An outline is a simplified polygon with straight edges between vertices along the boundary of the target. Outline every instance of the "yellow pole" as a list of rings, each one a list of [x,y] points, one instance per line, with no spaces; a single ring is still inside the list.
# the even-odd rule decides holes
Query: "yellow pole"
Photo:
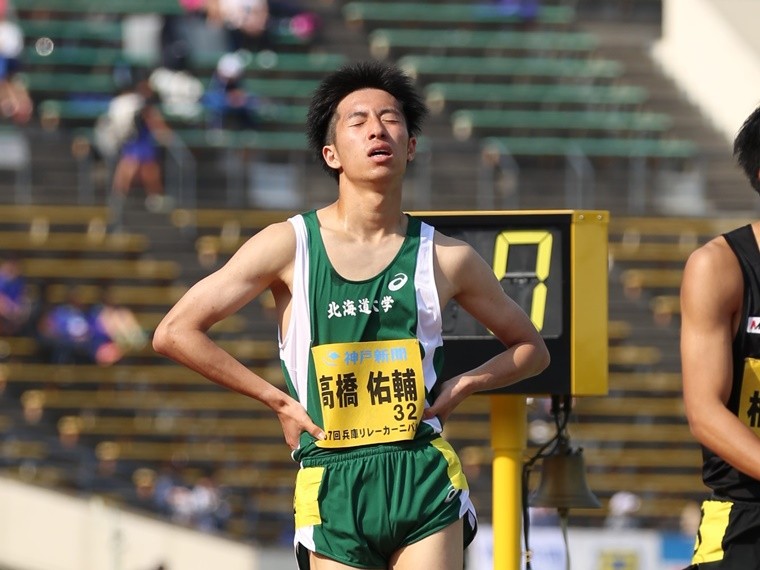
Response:
[[[498,394],[491,396],[491,444],[493,452],[493,489],[492,493],[493,507],[493,556],[494,570],[519,570],[521,563],[522,499],[521,495],[523,455],[527,445],[527,416],[525,396],[517,395]]]

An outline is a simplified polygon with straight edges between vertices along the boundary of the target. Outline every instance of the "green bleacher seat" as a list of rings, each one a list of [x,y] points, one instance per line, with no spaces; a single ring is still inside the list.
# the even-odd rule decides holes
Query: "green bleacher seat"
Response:
[[[42,10],[49,12],[92,14],[106,14],[121,15],[145,13],[174,14],[181,14],[184,10],[177,0],[100,0],[96,2],[89,0],[24,0],[16,6],[17,11],[23,14],[28,11]]]
[[[31,93],[37,95],[48,92],[114,94],[116,89],[111,73],[101,73],[41,72],[29,71],[22,74],[23,79]]]
[[[109,104],[109,100],[92,100],[84,99],[74,100],[45,100],[40,102],[38,107],[41,116],[52,117],[62,120],[89,120],[93,121],[99,116],[107,111]],[[263,106],[259,118],[260,123],[267,124],[287,124],[304,125],[306,120],[307,107],[303,105],[272,104]],[[203,113],[193,119],[185,116],[173,116],[170,107],[162,105],[162,112],[169,120],[184,124],[191,124],[202,123]]]
[[[100,66],[111,67],[118,64],[127,64],[144,67],[150,67],[157,64],[158,53],[155,57],[145,56],[138,57],[129,54],[118,48],[79,46],[65,46],[54,49],[49,55],[42,56],[32,46],[25,49],[23,57],[28,68],[33,69],[39,65],[82,67],[96,67]],[[305,74],[322,74],[336,69],[348,59],[342,53],[277,53],[264,51],[252,55],[247,61],[247,67],[249,71],[283,72]],[[208,52],[194,56],[193,67],[209,71],[215,67],[218,60],[223,53]]]
[[[474,77],[532,77],[567,78],[602,79],[607,80],[619,77],[623,71],[623,66],[617,61],[601,59],[560,58],[542,57],[491,57],[410,55],[399,58],[398,65],[409,74],[416,77],[423,75],[445,77],[451,80],[453,76]]]
[[[45,19],[28,19],[18,21],[25,36],[32,39],[42,37],[49,37],[55,41],[62,40],[69,40],[109,42],[114,42],[118,44],[122,43],[122,23],[118,20],[103,20]]]
[[[94,67],[103,66],[110,67],[120,63],[141,66],[149,66],[153,64],[152,58],[140,58],[130,57],[119,47],[87,46],[64,46],[56,47],[49,55],[41,55],[33,46],[29,46],[24,51],[22,56],[27,67],[32,68],[39,65]]]
[[[585,155],[593,157],[652,157],[686,159],[694,157],[697,151],[696,144],[689,140],[644,138],[612,138],[606,137],[582,138],[570,137],[566,138],[554,137],[488,137],[482,140],[483,148],[496,152],[505,152],[517,156],[560,156],[579,151]]]
[[[176,129],[175,131],[189,147],[213,148],[252,149],[267,151],[306,151],[308,147],[304,132],[285,132],[231,131],[213,131],[206,129],[200,128],[198,129]]]
[[[510,129],[555,130],[582,130],[627,132],[631,131],[644,132],[663,132],[672,126],[672,118],[665,113],[609,111],[558,111],[502,110],[480,109],[478,110],[460,110],[452,113],[452,126],[456,134],[465,131],[488,131]]]
[[[486,24],[512,24],[521,22],[522,18],[518,15],[475,3],[437,3],[433,6],[425,2],[374,2],[357,1],[346,3],[343,8],[344,19],[349,22],[369,22],[379,25],[385,23],[422,23],[432,25],[436,23],[457,24],[469,23]],[[566,25],[572,23],[576,17],[573,7],[557,5],[547,5],[540,8],[537,19],[540,24],[549,25]]]
[[[555,52],[585,53],[595,49],[599,42],[593,34],[581,32],[500,30],[434,29],[392,29],[384,28],[372,31],[369,35],[370,48],[373,54],[386,55],[395,48],[402,50],[481,50],[501,50]]]
[[[644,102],[648,96],[647,89],[633,85],[616,85],[546,84],[476,83],[458,83],[436,82],[426,86],[424,90],[428,105],[441,107],[450,102],[455,103],[501,104],[514,103],[605,105],[635,106]]]
[[[30,92],[40,95],[48,93],[64,93],[68,94],[81,93],[104,94],[111,95],[115,93],[116,87],[110,72],[96,72],[92,73],[76,72],[58,72],[54,73],[34,71],[30,70],[23,73],[22,77]],[[318,79],[297,79],[273,77],[254,77],[244,79],[244,84],[247,90],[261,97],[284,98],[296,99],[297,98],[308,99],[318,84]],[[205,84],[211,77],[202,76],[198,78]]]
[[[319,80],[315,79],[267,78],[247,78],[243,80],[245,88],[250,92],[262,97],[295,98],[302,98],[306,99],[310,98],[314,89],[318,86]]]

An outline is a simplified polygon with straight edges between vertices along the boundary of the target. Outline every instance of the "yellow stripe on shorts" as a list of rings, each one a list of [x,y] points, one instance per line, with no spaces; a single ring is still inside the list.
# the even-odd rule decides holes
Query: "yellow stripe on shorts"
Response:
[[[464,490],[469,490],[467,481],[457,454],[448,442],[442,438],[437,438],[431,441],[431,445],[435,447],[444,457],[448,463],[447,473],[450,480],[455,489]]]
[[[304,467],[299,470],[297,474],[294,497],[295,524],[295,528],[299,528],[322,524],[319,508],[318,498],[320,487],[324,472],[324,467]]]
[[[692,563],[696,564],[713,562],[722,560],[724,556],[722,544],[728,524],[733,502],[708,500],[702,503],[703,515],[700,525]]]

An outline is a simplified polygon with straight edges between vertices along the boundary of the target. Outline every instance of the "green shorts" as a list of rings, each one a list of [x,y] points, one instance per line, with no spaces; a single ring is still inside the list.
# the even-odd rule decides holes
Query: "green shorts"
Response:
[[[760,503],[710,499],[702,503],[702,517],[697,536],[691,569],[708,570],[760,570]]]
[[[448,443],[439,436],[432,440],[365,447],[329,455],[303,459],[297,476],[294,502],[295,512],[295,547],[300,570],[309,570],[309,550],[355,568],[385,568],[394,552],[443,529],[460,519],[464,519],[464,548],[474,539],[477,526],[475,512],[469,496],[469,489],[457,455]]]

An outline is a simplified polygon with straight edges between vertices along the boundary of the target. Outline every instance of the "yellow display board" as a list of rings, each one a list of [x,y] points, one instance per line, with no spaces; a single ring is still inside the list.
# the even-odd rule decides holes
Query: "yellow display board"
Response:
[[[592,210],[535,210],[531,211],[435,212],[414,212],[416,216],[435,226],[441,232],[469,243],[490,264],[505,290],[528,314],[544,338],[551,355],[551,365],[539,375],[500,391],[513,394],[602,395],[607,394],[608,357],[608,212]],[[503,349],[502,345],[479,323],[452,301],[444,309],[443,319],[445,350],[444,378],[475,367]]]

